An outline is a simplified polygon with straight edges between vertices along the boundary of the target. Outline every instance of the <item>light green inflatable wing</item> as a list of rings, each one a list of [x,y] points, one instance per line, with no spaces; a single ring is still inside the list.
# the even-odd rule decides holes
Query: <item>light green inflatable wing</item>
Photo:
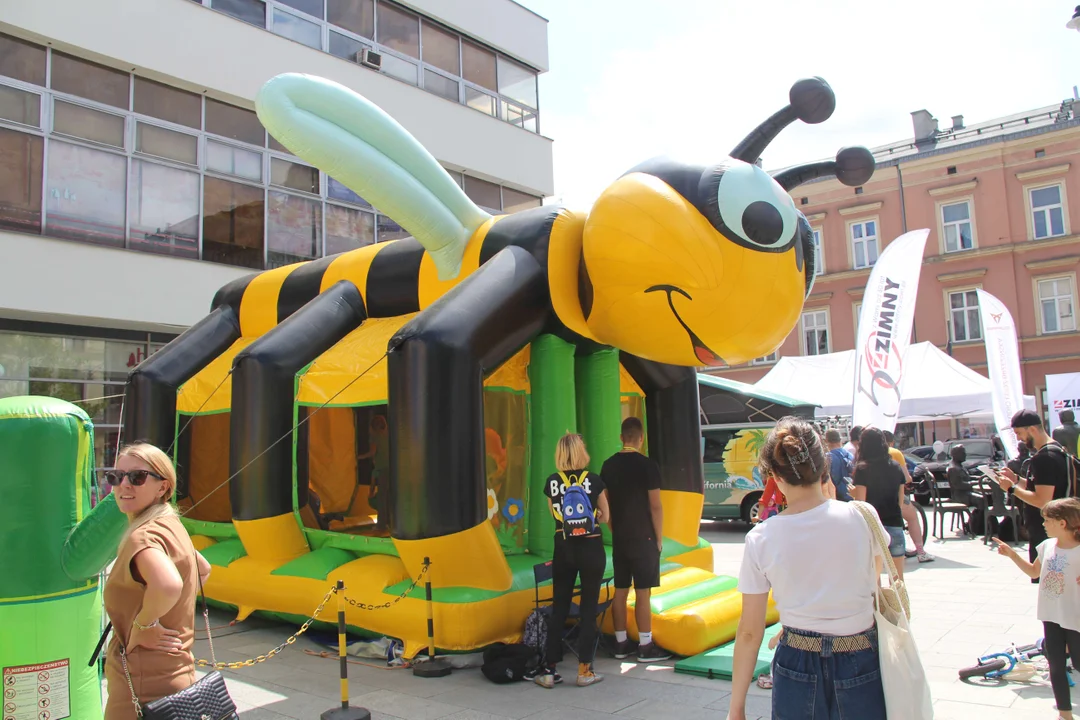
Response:
[[[297,156],[309,162],[352,189],[381,212],[386,213],[413,235],[432,257],[442,281],[458,276],[465,245],[476,229],[491,216],[477,207],[422,145],[396,121],[366,98],[335,82],[308,75],[290,73],[274,77],[261,88],[256,99],[257,115],[270,134]]]

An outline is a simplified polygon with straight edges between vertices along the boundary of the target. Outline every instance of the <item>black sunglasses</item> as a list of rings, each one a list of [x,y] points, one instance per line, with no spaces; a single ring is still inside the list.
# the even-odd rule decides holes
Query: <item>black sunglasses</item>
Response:
[[[125,472],[115,470],[105,471],[104,476],[106,481],[110,486],[117,487],[122,483],[126,476],[132,486],[137,487],[144,485],[148,477],[152,477],[158,480],[164,480],[164,478],[156,473],[142,469]]]

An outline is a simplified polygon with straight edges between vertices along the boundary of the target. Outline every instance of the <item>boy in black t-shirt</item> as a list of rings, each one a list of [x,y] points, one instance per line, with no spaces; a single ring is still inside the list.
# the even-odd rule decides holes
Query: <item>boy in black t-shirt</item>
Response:
[[[1029,465],[1029,476],[1026,483],[1026,489],[1019,487],[1017,474],[1010,469],[1004,469],[998,477],[999,484],[1003,490],[1010,492],[1023,502],[1024,521],[1029,537],[1029,560],[1035,562],[1038,545],[1048,539],[1042,521],[1041,510],[1050,500],[1064,498],[1069,494],[1068,457],[1060,446],[1047,435],[1037,414],[1027,409],[1016,412],[1010,421],[1017,438],[1033,450]],[[1032,583],[1038,583],[1038,578],[1033,578]]]
[[[621,660],[635,651],[634,643],[627,638],[627,601],[631,584],[636,592],[635,613],[640,639],[636,649],[639,662],[654,662],[670,658],[670,654],[653,642],[651,628],[651,589],[659,586],[660,558],[662,547],[662,507],[660,493],[660,473],[657,463],[643,454],[644,430],[641,421],[634,416],[623,421],[621,435],[623,448],[604,463],[601,472],[608,491],[615,591],[612,610],[617,646],[613,655]]]

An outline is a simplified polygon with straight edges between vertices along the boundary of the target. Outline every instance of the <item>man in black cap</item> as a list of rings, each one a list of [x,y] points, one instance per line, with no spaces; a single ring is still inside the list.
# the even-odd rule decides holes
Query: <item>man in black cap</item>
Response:
[[[1023,502],[1024,520],[1029,538],[1029,559],[1033,563],[1037,556],[1037,546],[1048,538],[1042,523],[1041,509],[1051,500],[1068,496],[1068,457],[1059,445],[1048,436],[1037,413],[1025,409],[1013,414],[1011,425],[1019,440],[1024,442],[1033,452],[1030,461],[1026,489],[1019,487],[1017,474],[1010,469],[1004,469],[999,477],[999,484],[1003,490],[1010,492]]]

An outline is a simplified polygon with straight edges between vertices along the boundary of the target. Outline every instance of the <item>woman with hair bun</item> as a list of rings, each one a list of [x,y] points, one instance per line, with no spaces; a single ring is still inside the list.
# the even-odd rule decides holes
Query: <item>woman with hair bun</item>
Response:
[[[769,592],[773,592],[783,630],[773,663],[772,717],[820,720],[851,716],[866,720],[886,720],[873,609],[880,559],[876,559],[869,527],[855,504],[826,498],[822,482],[830,477],[825,448],[814,426],[800,418],[783,418],[767,438],[760,454],[761,473],[774,478],[787,503],[785,510],[749,531],[738,584],[744,601],[735,644],[730,720],[746,720],[746,698],[764,633]]]

